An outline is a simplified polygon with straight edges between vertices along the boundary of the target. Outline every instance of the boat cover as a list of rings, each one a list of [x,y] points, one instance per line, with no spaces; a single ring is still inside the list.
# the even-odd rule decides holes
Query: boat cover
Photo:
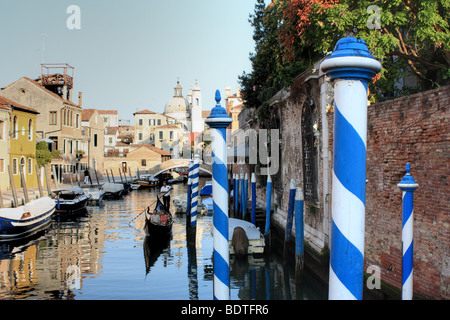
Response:
[[[262,235],[259,229],[255,225],[250,222],[244,220],[232,218],[229,218],[229,235],[232,236],[234,231],[235,226],[236,227],[240,227],[244,229],[249,240],[254,240],[259,239],[263,236]]]
[[[105,183],[103,186],[103,190],[105,190],[107,192],[111,192],[113,193],[118,192],[124,189],[123,185],[121,184],[109,183]]]
[[[38,199],[30,201],[30,202],[22,206],[15,208],[0,208],[0,217],[3,218],[15,220],[20,220],[23,214],[23,213],[27,212],[31,213],[29,218],[33,218],[42,214],[50,210],[55,207],[55,201],[48,197],[43,197]]]

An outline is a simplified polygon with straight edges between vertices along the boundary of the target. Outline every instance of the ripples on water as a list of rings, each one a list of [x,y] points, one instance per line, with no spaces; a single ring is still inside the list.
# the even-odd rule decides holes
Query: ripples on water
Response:
[[[121,299],[180,300],[196,299],[209,300],[213,299],[212,234],[212,217],[199,215],[195,240],[195,246],[187,245],[185,222],[185,215],[177,216],[174,224],[172,238],[164,245],[146,236],[143,230],[144,222],[143,215],[132,221],[145,207],[156,200],[156,191],[139,190],[132,192],[121,200],[105,201],[101,207],[88,207],[87,212],[71,217],[55,216],[51,225],[45,230],[23,241],[0,243],[0,299],[100,299],[104,300]],[[283,267],[277,255],[273,254],[265,259],[231,263],[230,277],[231,287],[231,299],[326,299],[326,288],[307,274],[301,288],[295,286],[292,266]],[[186,191],[186,185],[180,184],[174,186],[173,195]]]

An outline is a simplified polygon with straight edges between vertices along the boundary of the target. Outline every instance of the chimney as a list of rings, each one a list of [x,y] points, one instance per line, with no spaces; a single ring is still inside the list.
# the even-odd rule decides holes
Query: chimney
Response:
[[[79,92],[78,101],[79,108],[80,107],[82,107],[82,92]]]

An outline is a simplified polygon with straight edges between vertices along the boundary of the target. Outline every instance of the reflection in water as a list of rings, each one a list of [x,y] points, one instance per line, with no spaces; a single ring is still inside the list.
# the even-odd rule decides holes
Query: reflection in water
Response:
[[[146,272],[146,276],[150,271],[162,253],[166,255],[170,255],[170,241],[172,237],[168,236],[162,239],[155,238],[154,236],[149,235],[145,237],[143,246],[144,250],[145,264]]]
[[[156,199],[156,190],[137,190],[120,200],[104,201],[104,206],[90,207],[82,214],[68,216],[62,215],[55,216],[50,227],[23,241],[0,243],[0,299],[120,299],[209,300],[213,299],[212,235],[213,217],[199,215],[195,234],[186,232],[186,215],[176,216],[171,238],[159,242],[147,236],[143,230],[144,222],[143,215],[133,220],[142,210]],[[230,299],[326,299],[326,289],[306,272],[301,287],[296,287],[293,266],[283,267],[278,255],[272,253],[257,260],[250,256],[244,261],[230,260]],[[180,184],[174,186],[173,196],[186,191],[186,185]],[[200,188],[206,182],[201,179]]]

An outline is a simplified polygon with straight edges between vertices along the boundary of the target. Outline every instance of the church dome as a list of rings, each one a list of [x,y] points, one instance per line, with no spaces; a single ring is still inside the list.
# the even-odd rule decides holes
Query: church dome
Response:
[[[164,114],[183,113],[188,113],[189,111],[189,103],[182,95],[182,88],[178,81],[177,84],[174,88],[174,96],[167,103],[165,107],[165,111]]]

